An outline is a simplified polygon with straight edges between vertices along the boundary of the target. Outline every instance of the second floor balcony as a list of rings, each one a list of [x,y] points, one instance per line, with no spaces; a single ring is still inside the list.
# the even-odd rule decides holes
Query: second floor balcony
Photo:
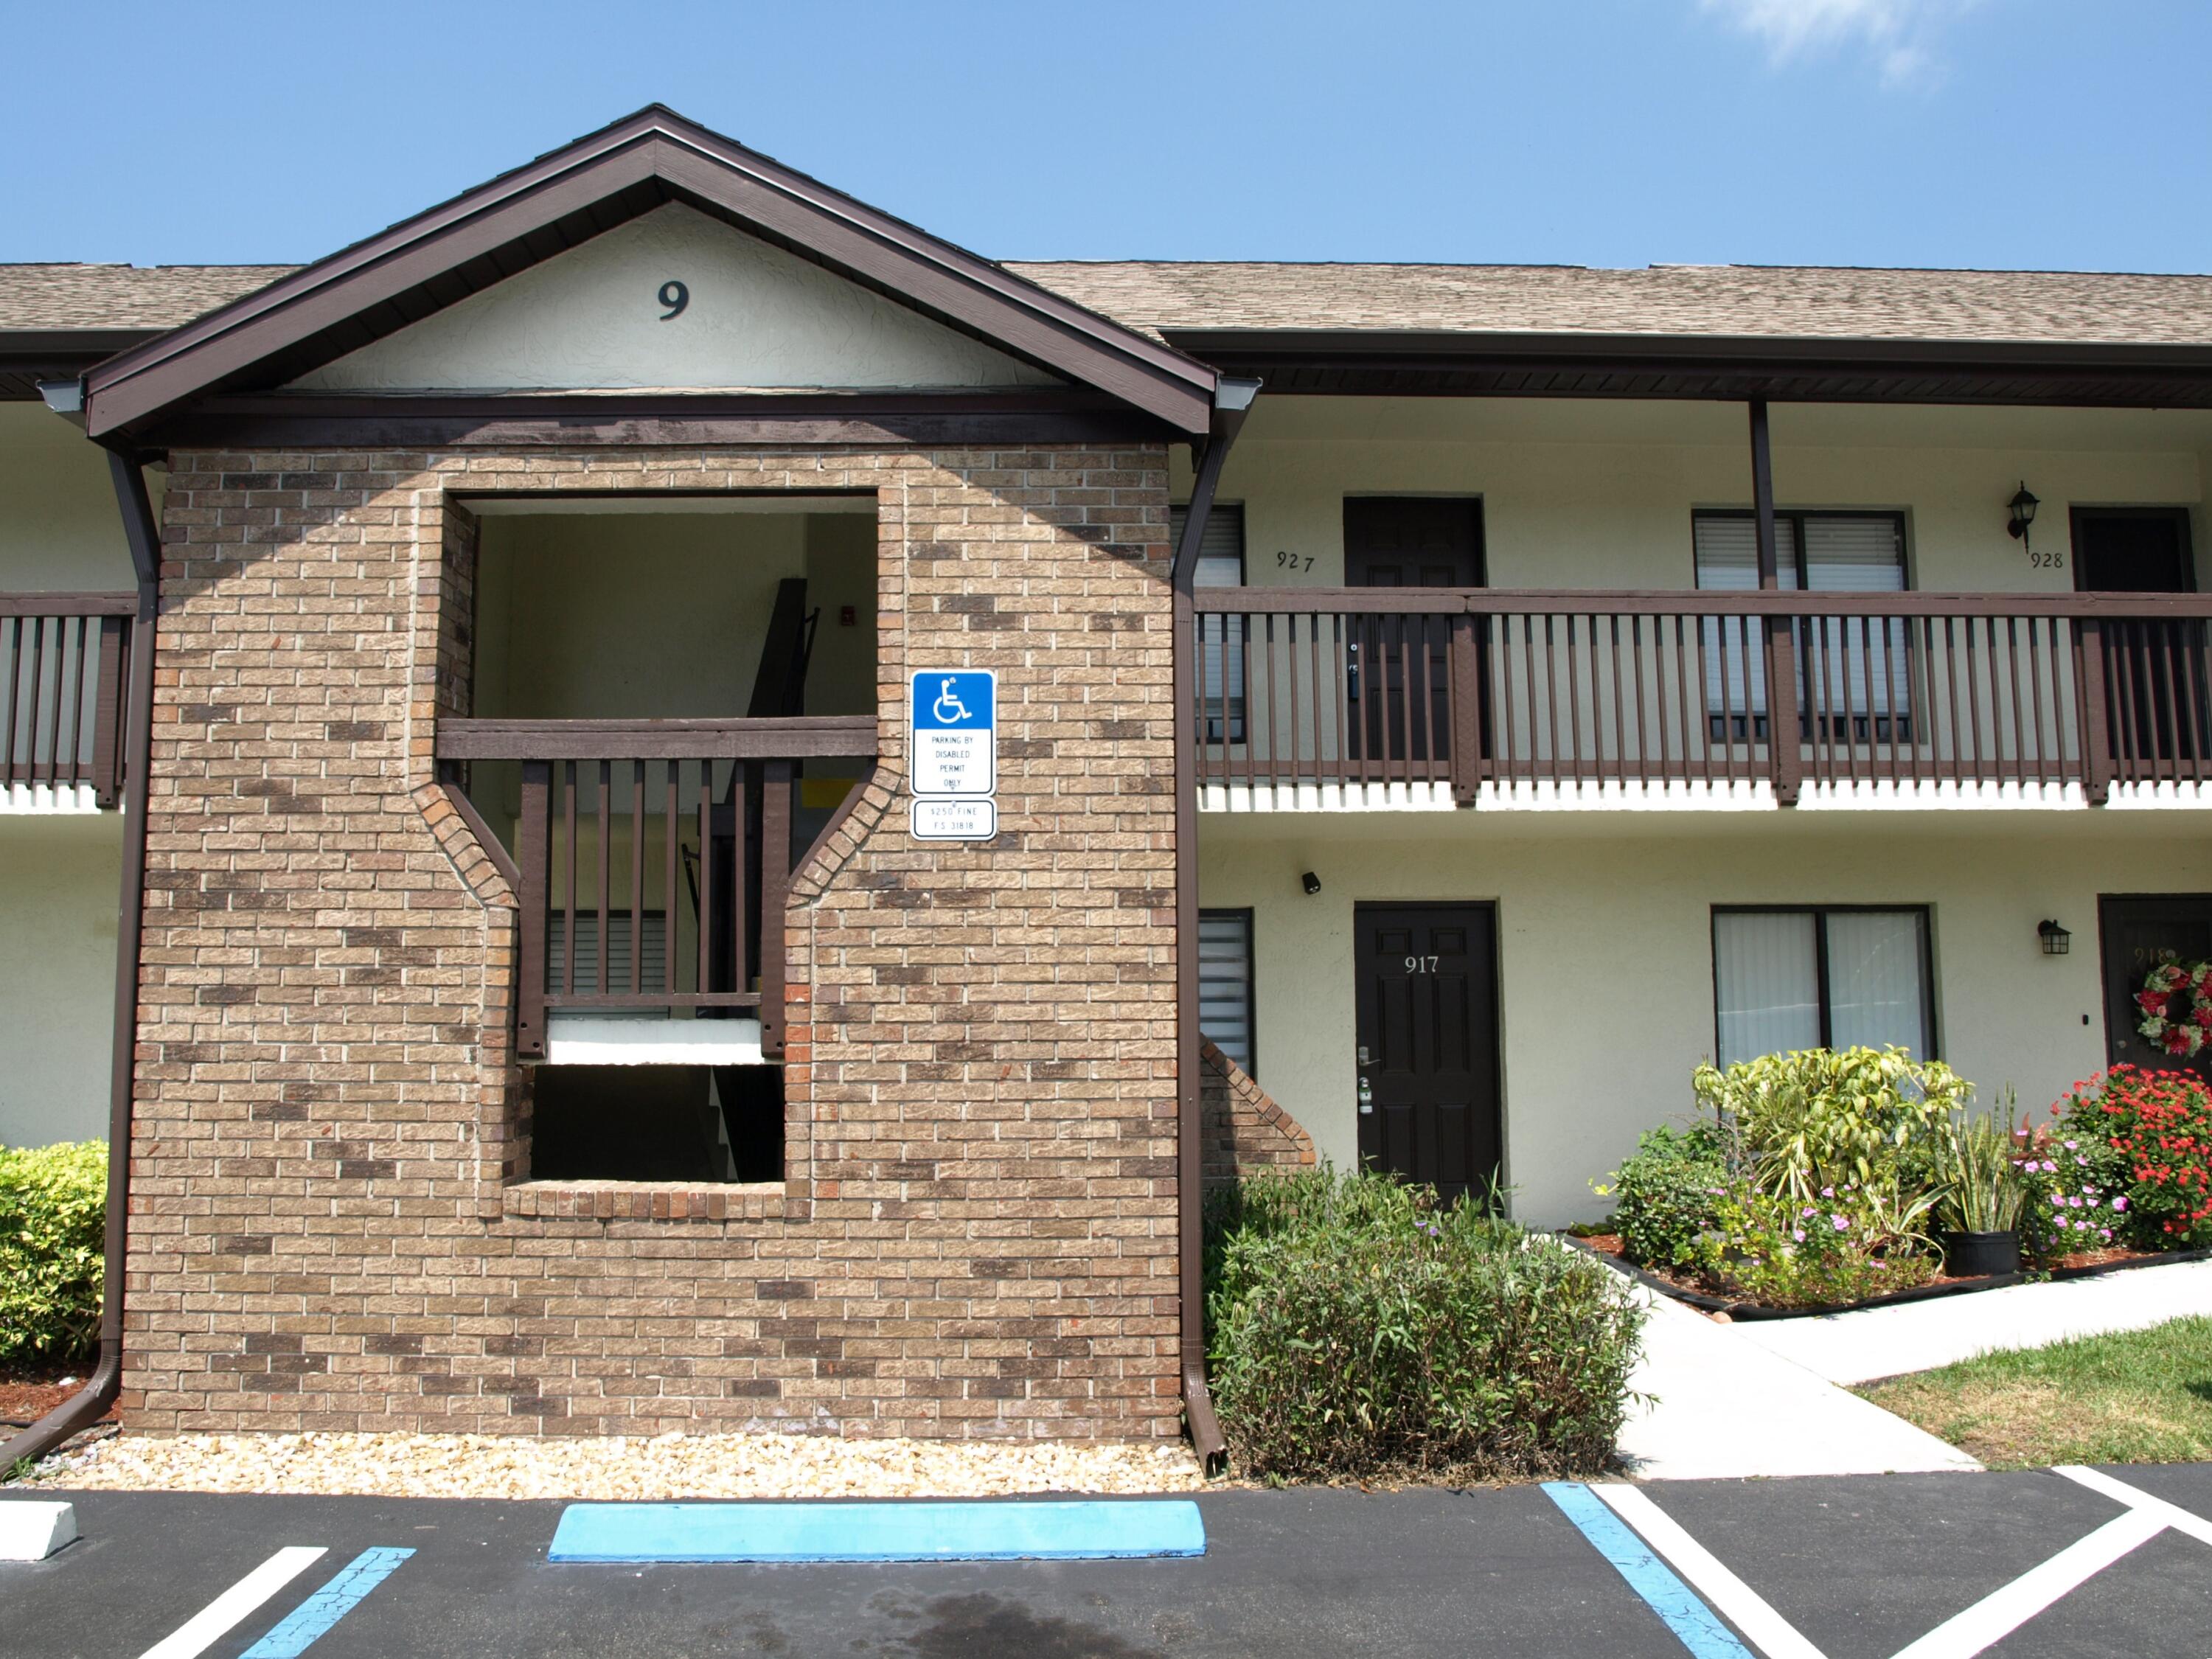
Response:
[[[1773,807],[2196,805],[2212,772],[2212,596],[2170,593],[1980,594],[1364,588],[1198,590],[1189,627],[1197,660],[1197,781],[1201,808],[1231,811],[1592,807],[1717,810]]]

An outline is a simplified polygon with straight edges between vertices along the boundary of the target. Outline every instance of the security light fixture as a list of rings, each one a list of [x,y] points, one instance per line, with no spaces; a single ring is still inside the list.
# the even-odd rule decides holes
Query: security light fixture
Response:
[[[1301,880],[1304,892],[1310,896],[1318,894],[1322,888],[1321,880],[1316,872],[1309,871],[1302,874]]]
[[[2024,549],[2029,546],[2029,528],[2036,515],[2039,501],[2027,489],[2023,480],[2019,489],[2008,503],[2009,518],[2008,532],[2013,538],[2022,541]]]
[[[2039,923],[2038,932],[2043,952],[2049,956],[2065,956],[2070,951],[2070,933],[2054,920],[2045,920]]]

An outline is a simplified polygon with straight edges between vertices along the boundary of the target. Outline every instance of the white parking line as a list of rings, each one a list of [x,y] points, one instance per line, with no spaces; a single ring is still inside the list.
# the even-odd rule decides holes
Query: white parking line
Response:
[[[1769,1659],[1826,1659],[1822,1653],[1754,1591],[1662,1510],[1641,1488],[1624,1484],[1595,1484],[1589,1489],[1637,1533],[1717,1611]]]
[[[327,1552],[322,1547],[289,1547],[280,1549],[175,1631],[145,1651],[141,1659],[194,1659],[245,1620]]]
[[[2165,1529],[2165,1522],[2141,1510],[2128,1510],[2035,1568],[1973,1604],[1899,1652],[1893,1659],[1972,1659],[2095,1575]]]
[[[2058,1466],[2051,1471],[2125,1506],[2125,1510],[2047,1560],[1965,1609],[1899,1651],[1893,1659],[1972,1659],[2160,1533],[2170,1528],[2212,1545],[2212,1522],[2099,1471],[2077,1466]],[[1768,1659],[1825,1659],[1820,1650],[1638,1487],[1625,1484],[1593,1484],[1589,1489]]]
[[[2097,1470],[2081,1466],[2054,1466],[2052,1472],[2143,1513],[2158,1516],[2166,1527],[2212,1545],[2212,1522],[2190,1511]]]

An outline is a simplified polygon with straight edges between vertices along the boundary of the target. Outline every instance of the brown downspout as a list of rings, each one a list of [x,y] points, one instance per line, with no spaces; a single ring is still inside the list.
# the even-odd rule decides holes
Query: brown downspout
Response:
[[[1175,636],[1173,650],[1176,871],[1177,1143],[1181,1361],[1186,1420],[1194,1450],[1209,1467],[1227,1450],[1211,1401],[1206,1376],[1203,1276],[1203,1182],[1196,942],[1199,921],[1195,780],[1197,673],[1194,592],[1196,565],[1223,465],[1261,386],[1257,380],[1224,380],[1217,386],[1212,435],[1198,453],[1194,488],[1171,568]]]
[[[123,817],[124,833],[112,1048],[104,1279],[99,1357],[94,1370],[80,1390],[0,1447],[0,1480],[25,1459],[37,1461],[102,1416],[118,1395],[122,1378],[124,1291],[136,1036],[147,833],[147,813],[160,541],[144,480],[136,457],[112,452],[107,456],[137,581],[137,609],[130,635]]]

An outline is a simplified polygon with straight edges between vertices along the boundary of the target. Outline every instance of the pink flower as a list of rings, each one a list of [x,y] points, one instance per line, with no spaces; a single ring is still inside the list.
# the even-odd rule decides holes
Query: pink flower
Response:
[[[1846,1218],[1840,1215],[1831,1216],[1832,1225],[1836,1231],[1847,1231],[1850,1224]]]
[[[2125,1210],[2128,1201],[2124,1195],[2119,1195],[2113,1198],[2112,1201],[2112,1207],[2116,1212]]]
[[[1804,1231],[1801,1228],[1793,1230],[1792,1237],[1795,1241],[1801,1243],[1805,1241],[1807,1236]]]

